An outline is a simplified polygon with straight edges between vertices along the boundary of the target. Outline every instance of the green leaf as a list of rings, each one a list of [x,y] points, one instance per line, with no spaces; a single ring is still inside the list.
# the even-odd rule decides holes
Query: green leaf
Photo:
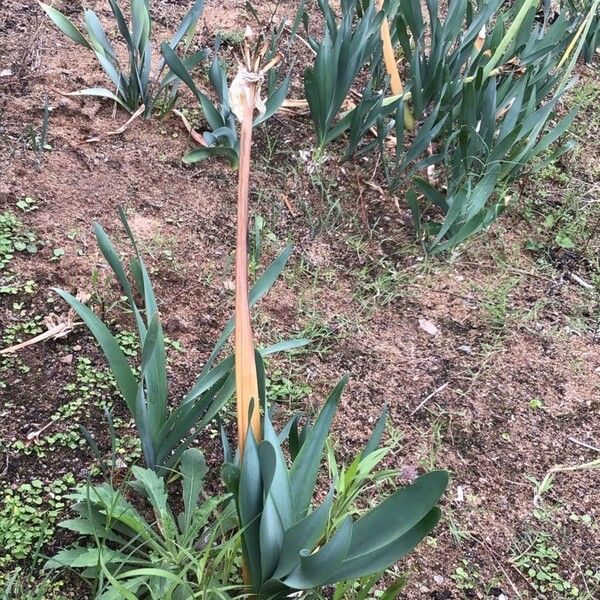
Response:
[[[183,453],[181,459],[181,465],[184,511],[184,516],[185,530],[190,526],[196,509],[198,504],[198,500],[203,487],[204,479],[208,469],[203,455],[201,451],[194,448],[190,448]]]
[[[135,410],[138,385],[134,375],[117,341],[108,329],[92,311],[69,293],[59,289],[53,288],[76,312],[85,323],[98,342],[104,353],[120,391],[131,412],[135,415]]]
[[[231,168],[237,168],[239,163],[239,154],[237,149],[225,146],[209,146],[207,147],[199,148],[185,155],[182,160],[186,164],[193,164],[204,160],[216,158],[225,158],[229,161]]]
[[[292,350],[311,344],[313,341],[312,339],[304,338],[297,338],[283,341],[263,348],[259,350],[263,357],[273,354],[282,352],[286,352]]]
[[[251,289],[249,295],[249,304],[251,308],[269,291],[285,267],[291,255],[293,247],[289,244],[276,258],[262,274]],[[222,349],[234,330],[234,320],[232,317],[226,325],[221,335],[218,339],[200,375],[200,378],[204,377],[212,367],[215,361]]]
[[[81,535],[87,535],[101,540],[106,539],[121,544],[125,543],[124,538],[115,534],[110,528],[104,527],[99,527],[93,520],[84,518],[77,518],[61,521],[58,525],[59,527],[73,531]]]
[[[291,588],[299,590],[322,586],[324,582],[330,578],[331,574],[337,570],[342,563],[350,545],[353,532],[353,525],[351,517],[347,517],[329,541],[323,547],[313,554],[302,552],[300,564],[289,576],[284,579],[284,583]]]
[[[143,54],[149,39],[150,27],[150,17],[145,0],[131,0],[132,30],[132,41],[133,45],[139,52]]]
[[[420,477],[411,485],[396,492],[355,522],[352,544],[348,552],[347,560],[373,552],[391,543],[409,530],[425,517],[437,503],[446,489],[448,481],[448,473],[444,471],[433,471]]]
[[[260,537],[261,571],[263,581],[271,577],[278,564],[285,531],[291,527],[295,521],[295,515],[294,502],[286,462],[280,447],[278,437],[273,428],[267,411],[265,411],[263,431],[265,440],[259,445],[259,455],[263,488],[264,505],[260,525]]]
[[[254,121],[254,126],[257,126],[269,119],[280,108],[286,97],[289,88],[290,78],[289,74],[273,93],[267,99],[265,106],[266,110],[263,114],[256,117]]]
[[[111,60],[113,64],[118,64],[118,63],[115,53],[97,16],[91,9],[86,9],[84,18],[89,35],[95,51],[102,54]]]
[[[431,532],[441,517],[441,511],[437,508],[433,508],[423,519],[407,532],[387,545],[343,561],[339,568],[331,572],[323,583],[327,585],[351,578],[362,577],[385,569],[391,566],[414,548],[427,534]]]
[[[242,542],[246,563],[249,567],[253,582],[261,582],[260,527],[259,519],[263,509],[262,492],[262,481],[258,448],[252,430],[249,428],[240,473],[238,496],[238,509],[241,526],[243,530]]]
[[[342,393],[348,380],[348,376],[344,376],[331,393],[321,411],[313,427],[309,433],[290,469],[290,479],[296,510],[296,516],[298,520],[304,517],[309,508],[311,499],[313,495],[326,439]]]
[[[40,2],[39,3],[41,7],[60,30],[73,41],[91,50],[93,48],[77,27],[64,15],[59,11],[47,4]]]
[[[188,32],[196,26],[204,7],[204,0],[196,0],[183,18],[178,28],[169,43],[169,46],[173,49],[175,49]]]
[[[185,66],[171,47],[166,43],[161,44],[161,51],[166,62],[170,69],[194,94],[200,103],[203,111],[208,122],[212,129],[217,129],[225,125],[221,115],[209,99],[197,87]]]
[[[386,422],[387,422],[388,410],[387,404],[385,404],[382,414],[378,420],[369,440],[368,441],[362,454],[362,460],[368,456],[378,448],[381,441],[381,438],[385,430]]]
[[[319,507],[285,531],[278,564],[271,578],[282,579],[299,565],[302,550],[312,552],[326,530],[333,499],[333,488]]]

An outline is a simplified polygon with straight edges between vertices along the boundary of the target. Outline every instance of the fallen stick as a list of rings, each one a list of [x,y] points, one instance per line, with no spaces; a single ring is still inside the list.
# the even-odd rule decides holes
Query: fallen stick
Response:
[[[446,382],[435,390],[424,399],[410,414],[410,416],[412,416],[418,411],[432,398],[440,392],[444,390],[449,384],[449,382]]]
[[[172,112],[181,119],[187,131],[195,142],[199,144],[200,146],[205,147],[208,145],[205,140],[202,134],[198,133],[191,125],[183,113],[176,109]]]
[[[44,322],[47,328],[47,331],[23,342],[4,349],[0,350],[0,356],[15,353],[20,350],[49,339],[57,339],[65,337],[77,326],[83,324],[82,322],[75,322],[76,313],[72,308],[65,315],[57,316],[52,314],[45,317]],[[77,295],[77,299],[85,304],[91,295],[83,293]]]
[[[138,109],[122,126],[115,130],[98,135],[98,136],[85,139],[82,143],[95,143],[100,141],[108,137],[119,135],[125,132],[134,121],[143,113],[145,109],[145,105],[143,103]]]

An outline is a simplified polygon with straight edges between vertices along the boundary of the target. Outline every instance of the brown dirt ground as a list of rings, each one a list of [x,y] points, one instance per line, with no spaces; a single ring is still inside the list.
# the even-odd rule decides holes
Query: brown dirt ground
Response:
[[[344,371],[353,375],[335,422],[334,435],[341,456],[349,456],[362,446],[384,402],[389,403],[393,430],[402,440],[387,466],[449,469],[453,478],[444,502],[445,517],[432,538],[397,567],[410,577],[402,598],[523,597],[543,597],[511,560],[532,536],[547,533],[560,552],[557,572],[583,591],[594,583],[584,571],[599,569],[600,472],[588,470],[559,474],[540,511],[534,508],[532,478],[540,481],[552,466],[584,464],[599,455],[576,442],[600,447],[598,312],[598,288],[590,292],[567,278],[569,257],[541,235],[549,256],[545,262],[525,247],[540,232],[522,214],[528,199],[539,197],[542,211],[565,201],[564,185],[551,181],[523,185],[515,209],[488,234],[447,257],[423,261],[413,241],[410,218],[401,200],[383,196],[364,183],[373,167],[372,161],[340,164],[335,152],[312,174],[298,154],[311,148],[312,134],[308,120],[278,116],[256,133],[253,209],[266,218],[265,259],[273,257],[289,237],[297,247],[287,273],[256,311],[256,333],[261,343],[312,331],[321,336],[317,348],[292,359],[278,358],[270,365],[311,387],[307,405],[315,410]],[[0,70],[10,68],[14,75],[0,79],[0,210],[11,209],[45,243],[35,255],[18,254],[11,267],[21,281],[33,280],[37,286],[22,312],[15,311],[13,296],[0,297],[1,330],[34,315],[63,310],[57,302],[49,308],[50,287],[92,291],[108,303],[117,296],[92,236],[91,224],[98,220],[125,249],[115,208],[123,205],[148,257],[168,335],[182,344],[185,354],[175,354],[170,369],[172,398],[187,389],[232,310],[232,295],[225,284],[231,279],[236,177],[225,164],[213,161],[186,168],[179,160],[190,144],[176,117],[139,121],[124,134],[95,144],[81,144],[85,136],[114,129],[127,118],[101,101],[66,98],[60,92],[103,83],[98,65],[43,20],[34,1],[5,0],[0,20]],[[99,369],[104,363],[89,337],[81,328],[67,338],[27,349],[19,356],[29,371],[8,370],[1,408],[0,435],[3,446],[42,426],[70,396],[63,387],[75,377],[75,366],[67,357],[89,356]],[[70,470],[81,477],[93,460],[89,453],[60,448],[41,459],[8,450],[2,486],[15,486],[36,477],[49,481]],[[208,1],[202,29],[203,44],[217,31],[240,31],[249,20],[240,1]],[[38,173],[24,133],[29,125],[40,126],[45,93],[52,107],[49,136],[51,146]],[[563,161],[558,168],[577,179],[581,197],[598,188],[598,171],[585,152]],[[600,282],[591,257],[599,251],[598,238],[591,238],[585,254],[574,255],[579,276]],[[182,14],[184,1],[154,2],[159,19],[158,36]],[[105,442],[106,431],[99,410],[89,413],[85,424]],[[36,199],[38,210],[21,214],[14,203],[26,196]],[[598,86],[598,64],[582,71],[584,81]],[[432,336],[419,327],[420,318],[434,323],[439,333]],[[456,572],[460,566],[472,574],[461,589]],[[125,327],[127,316],[114,308],[108,315]],[[94,0],[87,3],[107,17],[105,2]],[[50,261],[54,247],[66,250],[62,260]],[[414,409],[440,386],[445,386],[414,414]],[[282,199],[284,192],[297,213],[292,216]],[[72,15],[80,13],[80,2],[68,6]]]

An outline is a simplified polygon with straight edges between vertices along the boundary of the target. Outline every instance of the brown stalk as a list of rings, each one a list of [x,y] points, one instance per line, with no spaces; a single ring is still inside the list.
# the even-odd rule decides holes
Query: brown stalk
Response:
[[[262,439],[257,375],[254,350],[254,344],[249,304],[248,285],[248,242],[250,162],[252,141],[253,115],[257,90],[257,81],[247,80],[244,98],[243,116],[240,137],[240,159],[238,187],[236,269],[235,288],[236,294],[235,319],[235,365],[239,453],[242,458],[249,426],[251,428],[257,442]]]
[[[399,95],[404,93],[404,89],[397,65],[393,46],[391,38],[389,23],[385,14],[381,26],[381,38],[383,46],[383,56],[386,70],[390,78],[390,85],[393,95]],[[404,104],[404,125],[406,129],[413,130],[415,126],[415,121],[408,106]],[[383,1],[378,2],[378,9],[382,11]]]

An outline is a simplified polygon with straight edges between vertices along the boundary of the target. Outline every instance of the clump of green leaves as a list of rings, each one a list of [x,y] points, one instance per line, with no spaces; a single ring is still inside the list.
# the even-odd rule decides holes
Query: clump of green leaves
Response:
[[[301,430],[295,418],[279,435],[274,429],[267,410],[263,422],[263,441],[257,442],[250,428],[241,462],[237,465],[226,442],[223,475],[227,487],[235,497],[241,529],[244,559],[251,576],[252,592],[275,599],[285,598],[295,591],[312,589],[372,575],[386,569],[407,553],[433,529],[442,514],[436,506],[447,485],[448,475],[445,471],[431,472],[417,479],[413,485],[399,490],[354,521],[347,506],[334,512],[334,492],[333,488],[321,504],[311,512],[311,503],[330,426],[346,382],[345,377],[331,393],[314,424],[307,423]],[[354,471],[377,450],[383,430],[384,418],[378,425],[361,456],[350,468]],[[258,360],[259,386],[264,401],[264,366]],[[291,462],[287,462],[281,446],[285,440],[288,444]],[[347,491],[351,503],[354,499],[353,486],[349,484]],[[356,478],[346,473],[346,483]]]
[[[190,598],[200,591],[207,597],[226,598],[227,580],[238,545],[227,535],[233,519],[227,517],[226,495],[206,496],[203,489],[207,469],[202,453],[196,449],[187,449],[181,457],[181,496],[184,510],[176,515],[173,511],[174,500],[169,497],[165,481],[152,470],[133,466],[133,478],[117,489],[108,483],[100,485],[85,484],[70,495],[77,517],[60,522],[59,526],[86,537],[92,543],[90,547],[78,546],[63,550],[46,563],[47,570],[65,567],[79,570],[84,578],[93,582],[95,598],[111,599],[145,597],[147,593],[156,598]],[[145,509],[140,512],[129,499],[132,491]]]
[[[503,15],[489,35],[477,56],[474,74],[463,79],[458,93],[442,98],[441,113],[447,115],[438,152],[429,162],[443,163],[442,174],[445,192],[441,192],[425,179],[416,176],[414,184],[428,204],[442,210],[443,220],[423,223],[415,190],[410,192],[408,198],[418,228],[426,240],[430,253],[447,250],[487,227],[506,209],[504,189],[539,157],[534,168],[539,168],[573,148],[571,142],[551,150],[553,145],[567,130],[576,116],[577,107],[555,123],[555,107],[567,89],[564,71],[556,68],[571,37],[569,20],[560,17],[552,24],[535,23],[535,6],[528,8],[526,4],[515,13],[511,11]],[[511,37],[503,31],[510,25],[518,24]],[[511,42],[498,57],[507,38]],[[495,66],[500,60],[504,66],[499,68]]]
[[[65,582],[58,578],[48,577],[41,578],[37,572],[37,556],[34,556],[32,563],[26,570],[19,565],[9,573],[0,575],[0,587],[2,590],[2,600],[66,600],[67,596],[64,591],[65,586]]]
[[[591,21],[590,27],[585,36],[582,51],[583,58],[586,63],[591,64],[600,47],[600,7],[597,7],[596,12]],[[564,0],[561,4],[561,12],[565,12],[570,15],[574,15],[580,22],[583,22],[587,14],[594,4],[593,0]]]
[[[304,77],[305,95],[310,109],[317,137],[317,145],[321,149],[339,135],[349,126],[353,138],[360,137],[359,122],[361,131],[368,130],[380,116],[382,109],[383,93],[375,94],[368,85],[363,98],[353,113],[353,121],[343,120],[335,127],[335,122],[357,77],[375,53],[381,51],[380,32],[383,13],[377,14],[373,2],[363,11],[360,19],[356,20],[358,3],[354,0],[343,0],[341,4],[341,19],[339,23],[328,0],[319,0],[319,6],[325,17],[325,27],[323,38],[319,41],[309,34],[308,39],[311,46],[316,53],[314,64],[305,70]],[[308,16],[304,21],[308,32]]]
[[[119,32],[127,47],[128,67],[122,66],[115,49],[95,12],[90,9],[85,9],[85,22],[87,37],[62,13],[52,6],[40,2],[42,8],[61,31],[74,42],[93,52],[114,87],[114,91],[106,88],[87,88],[71,94],[97,96],[112,99],[132,114],[144,105],[144,116],[149,117],[158,100],[163,98],[168,106],[172,106],[178,83],[176,75],[165,70],[164,61],[160,60],[156,66],[156,72],[152,74],[152,19],[148,0],[131,0],[131,23],[128,23],[118,0],[108,0],[112,12]],[[204,4],[204,0],[195,0],[192,6],[182,20],[171,40],[164,43],[173,49],[183,43],[187,52]],[[191,54],[184,59],[187,67],[191,69],[206,57],[206,50],[201,50]]]
[[[535,590],[545,596],[554,596],[558,594],[567,597],[578,597],[580,593],[579,588],[571,582],[565,579],[560,572],[558,565],[561,555],[560,551],[552,542],[551,538],[546,534],[539,534],[528,544],[522,553],[513,558],[513,562],[516,568],[528,577],[529,581]]]
[[[537,22],[537,2],[529,0],[506,9],[500,0],[484,3],[475,8],[470,2],[453,2],[443,14],[437,2],[426,2],[426,14],[418,0],[388,2],[378,16],[372,0],[360,2],[360,17],[348,20],[348,13],[355,15],[356,2],[342,3],[342,15],[338,19],[325,1],[319,3],[326,22],[324,38],[315,46],[317,57],[305,77],[306,92],[320,147],[348,131],[347,157],[378,149],[383,156],[382,165],[392,190],[401,189],[412,176],[436,164],[436,183],[418,176],[406,197],[427,252],[445,251],[491,225],[505,208],[503,190],[535,162],[537,169],[570,149],[572,145],[554,146],[574,120],[576,109],[557,121],[555,107],[570,85],[569,78],[583,43],[577,36],[590,30],[589,13],[584,22],[566,15]],[[406,61],[406,91],[386,98],[387,82],[381,75],[381,50],[376,43],[377,25],[384,10],[391,27],[394,42],[401,47]],[[340,74],[332,62],[338,54],[331,31],[340,36],[339,48],[351,47],[357,33],[370,31],[361,48],[369,51],[360,57],[363,65],[370,64],[369,74],[348,58],[340,63]],[[357,106],[333,122],[343,101],[358,81],[363,90]],[[418,121],[414,132],[406,133],[405,106],[410,101]],[[343,84],[327,87],[332,71]],[[395,152],[390,156],[388,135],[395,134]],[[482,26],[492,27],[481,39]]]
[[[216,157],[226,158],[234,169],[239,166],[239,140],[236,117],[232,108],[232,101],[227,80],[227,65],[219,56],[220,39],[218,37],[214,52],[214,57],[209,70],[209,79],[219,103],[215,105],[193,80],[189,66],[177,56],[171,46],[163,44],[161,48],[166,63],[174,74],[190,89],[199,102],[203,114],[210,129],[203,132],[204,146],[193,151],[184,157],[183,161],[188,164]],[[269,119],[280,107],[286,96],[290,80],[288,75],[277,87],[269,88],[263,111],[254,120],[255,127]],[[268,76],[277,78],[277,69]]]
[[[55,290],[73,308],[89,328],[105,354],[117,386],[136,424],[146,465],[153,469],[174,467],[187,447],[213,419],[230,398],[235,388],[233,369],[234,361],[232,355],[215,364],[233,329],[233,322],[229,323],[216,344],[197,381],[176,407],[169,407],[168,400],[165,342],[156,299],[150,278],[124,213],[120,211],[121,220],[134,250],[134,255],[130,262],[130,269],[133,274],[132,281],[128,278],[125,267],[111,241],[100,225],[96,225],[95,234],[102,253],[112,270],[128,302],[136,325],[141,358],[140,368],[132,368],[118,339],[91,309],[66,291]],[[251,293],[252,304],[258,301],[272,286],[288,260],[292,248],[288,248],[271,264],[257,281]],[[265,355],[306,344],[307,340],[292,340],[262,350]],[[137,297],[143,298],[143,308],[138,304]]]

